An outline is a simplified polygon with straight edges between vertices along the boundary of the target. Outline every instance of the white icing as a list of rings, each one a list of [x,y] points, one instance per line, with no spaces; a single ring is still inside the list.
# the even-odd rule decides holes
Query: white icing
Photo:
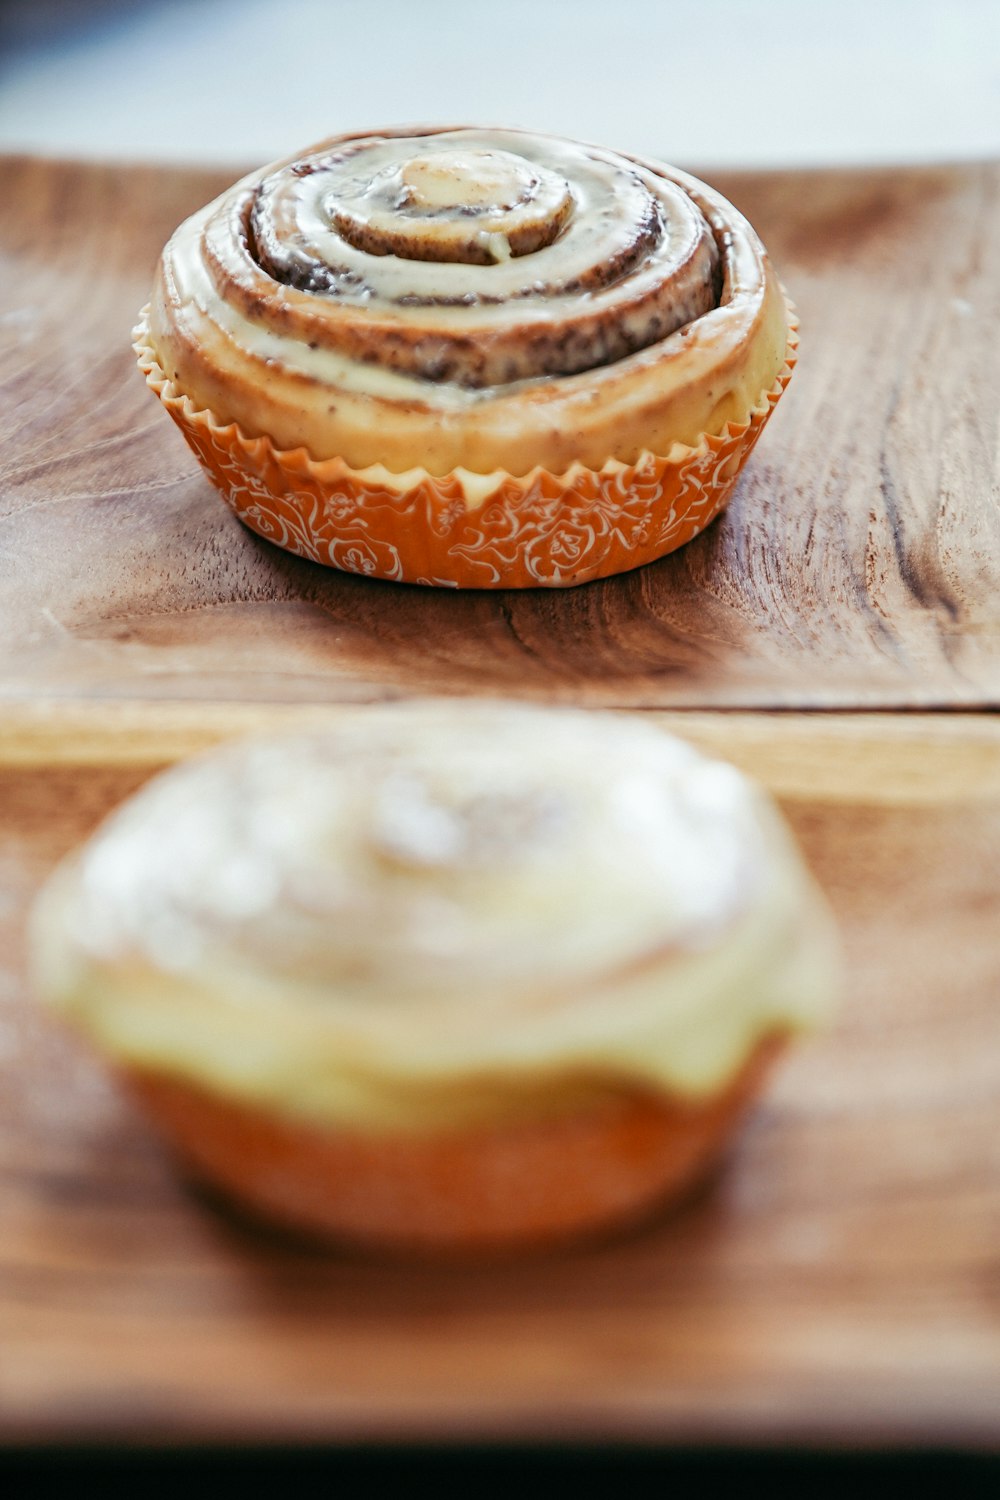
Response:
[[[484,340],[512,328],[548,332],[596,312],[607,318],[619,355],[659,340],[712,307],[705,278],[717,251],[701,210],[678,184],[610,153],[544,137],[471,130],[419,137],[419,146],[400,137],[366,144],[363,173],[330,187],[326,173],[264,172],[240,184],[180,226],[164,253],[174,291],[172,315],[197,344],[201,316],[213,324],[233,350],[318,380],[327,388],[457,409],[551,376],[505,375],[486,388],[401,374],[386,360],[362,361],[320,342],[284,331],[276,319],[244,317],[234,305],[204,251],[207,244],[228,273],[301,311],[303,294],[262,274],[244,241],[238,206],[247,188],[259,179],[269,184],[266,215],[277,244],[296,266],[338,267],[337,295],[308,294],[317,332],[332,331],[343,312],[352,310],[374,328],[404,325],[440,337],[443,356],[453,335]],[[454,187],[461,188],[476,157],[511,160],[506,179],[498,168],[491,179],[500,200],[508,196],[497,186],[514,176],[515,166],[538,177],[537,195],[512,208],[464,219],[461,212],[412,218],[391,210],[386,182],[417,164],[420,182],[428,182],[435,158],[456,169]],[[406,233],[450,243],[463,236],[489,249],[488,265],[370,253],[344,239],[337,215],[383,233]],[[604,287],[586,284],[593,267],[614,263],[651,211],[662,229],[653,245]],[[561,227],[551,242],[522,255],[511,253],[510,236],[533,214],[555,216]],[[669,316],[673,320],[651,339],[650,318]],[[559,217],[565,197],[573,204],[566,224]],[[512,151],[530,152],[530,162]],[[339,166],[346,173],[354,158]]]
[[[124,1061],[165,1068],[290,1112],[321,1119],[413,1126],[477,1117],[530,1087],[611,1086],[625,1078],[695,1095],[721,1085],[763,1036],[816,1021],[830,1003],[832,946],[822,906],[775,813],[741,776],[645,726],[614,717],[468,703],[369,708],[327,735],[236,747],[162,777],[122,810],[54,883],[38,918],[36,956],[47,995]]]

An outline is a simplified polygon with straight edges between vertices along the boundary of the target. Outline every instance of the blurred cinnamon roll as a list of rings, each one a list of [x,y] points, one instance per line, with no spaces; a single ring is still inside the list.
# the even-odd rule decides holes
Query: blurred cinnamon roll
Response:
[[[188,1162],[243,1201],[286,1222],[368,1242],[429,1248],[489,1248],[559,1238],[630,1218],[686,1187],[713,1163],[788,1037],[826,1018],[835,982],[836,946],[825,906],[774,807],[748,780],[633,717],[458,700],[371,706],[319,733],[233,745],[153,780],[53,875],[32,923],[38,990],[109,1054]]]

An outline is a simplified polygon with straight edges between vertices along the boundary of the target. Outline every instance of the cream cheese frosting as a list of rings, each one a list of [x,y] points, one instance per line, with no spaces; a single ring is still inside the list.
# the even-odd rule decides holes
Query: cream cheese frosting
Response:
[[[727,1084],[761,1040],[817,1023],[829,1011],[836,961],[830,919],[776,811],[744,777],[648,726],[619,716],[463,701],[371,707],[319,734],[235,745],[159,777],[123,808],[54,876],[36,912],[33,949],[41,993],[126,1066],[166,1073],[297,1118],[368,1129],[423,1129],[541,1114],[633,1087],[698,1099]]]
[[[381,462],[388,470],[525,474],[538,465],[560,474],[576,461],[597,469],[611,459],[632,464],[645,450],[663,454],[745,419],[784,365],[788,329],[781,291],[753,229],[721,196],[676,169],[569,141],[517,131],[455,128],[338,137],[247,177],[181,226],[164,251],[148,316],[151,341],[167,377],[200,408],[284,449],[305,448],[313,459],[340,458],[357,469]]]

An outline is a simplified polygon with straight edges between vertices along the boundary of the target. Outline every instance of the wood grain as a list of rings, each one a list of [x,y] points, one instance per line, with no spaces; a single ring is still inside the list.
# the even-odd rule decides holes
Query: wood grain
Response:
[[[165,236],[233,175],[8,159],[0,168],[0,346],[3,350],[0,536],[6,583],[0,603],[0,692],[11,699],[43,692],[66,697],[321,702],[429,691],[479,691],[631,707],[995,707],[1000,699],[1000,516],[997,455],[1000,444],[1000,167],[719,175],[716,182],[757,224],[803,314],[803,355],[794,381],[722,521],[681,553],[626,576],[567,592],[459,596],[342,576],[282,554],[244,531],[221,505],[133,368],[128,334]]]
[[[219,502],[134,370],[127,337],[165,235],[234,175],[9,159],[0,165],[0,417],[0,1413],[0,1439],[515,1437],[1000,1444],[1000,927],[1000,717],[911,712],[920,708],[995,709],[1000,698],[1000,316],[1000,167],[718,176],[717,183],[756,222],[803,313],[803,362],[724,519],[684,552],[628,576],[565,593],[453,595],[340,576],[280,553],[243,530]],[[314,722],[375,698],[425,692],[488,693],[640,709],[764,779],[779,795],[844,926],[849,980],[838,1026],[792,1055],[713,1188],[639,1235],[550,1260],[444,1271],[347,1259],[259,1232],[190,1192],[96,1061],[34,1007],[24,977],[24,923],[32,895],[55,859],[159,765],[235,734]]]
[[[163,1151],[89,1054],[33,1005],[24,978],[23,933],[27,903],[53,860],[150,773],[157,722],[173,754],[197,748],[192,716],[145,722],[128,707],[115,726],[118,764],[99,766],[85,739],[38,738],[45,711],[0,736],[0,825],[5,828],[0,892],[0,1438],[25,1440],[497,1438],[878,1443],[1000,1445],[1000,932],[995,915],[1000,876],[1000,720],[895,715],[882,739],[878,717],[781,717],[789,736],[767,735],[767,715],[663,716],[712,736],[725,727],[758,776],[786,790],[785,807],[842,924],[849,967],[837,1026],[798,1048],[781,1070],[717,1182],[681,1210],[628,1237],[548,1259],[444,1270],[346,1258],[261,1232],[184,1187]],[[202,728],[202,744],[226,732],[221,719]]]

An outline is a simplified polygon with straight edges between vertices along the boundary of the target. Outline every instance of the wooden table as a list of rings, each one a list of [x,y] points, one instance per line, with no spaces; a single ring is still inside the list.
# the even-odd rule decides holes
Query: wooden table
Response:
[[[8,159],[0,169],[0,392],[6,440],[0,459],[0,1429],[3,1440],[592,1440],[1000,1446],[1000,720],[1000,508],[997,495],[1000,379],[1000,168],[717,175],[715,180],[758,225],[803,313],[803,355],[796,377],[723,519],[684,551],[636,573],[573,591],[454,596],[334,574],[276,551],[244,531],[218,501],[133,369],[127,335],[166,233],[230,175]],[[447,1269],[380,1264],[265,1235],[191,1192],[94,1060],[33,1006],[23,971],[24,914],[50,864],[156,767],[231,734],[361,710],[372,699],[429,692],[497,694],[638,710],[755,772],[777,792],[842,921],[849,974],[839,1023],[788,1060],[716,1182],[683,1208],[627,1238],[525,1263]]]

